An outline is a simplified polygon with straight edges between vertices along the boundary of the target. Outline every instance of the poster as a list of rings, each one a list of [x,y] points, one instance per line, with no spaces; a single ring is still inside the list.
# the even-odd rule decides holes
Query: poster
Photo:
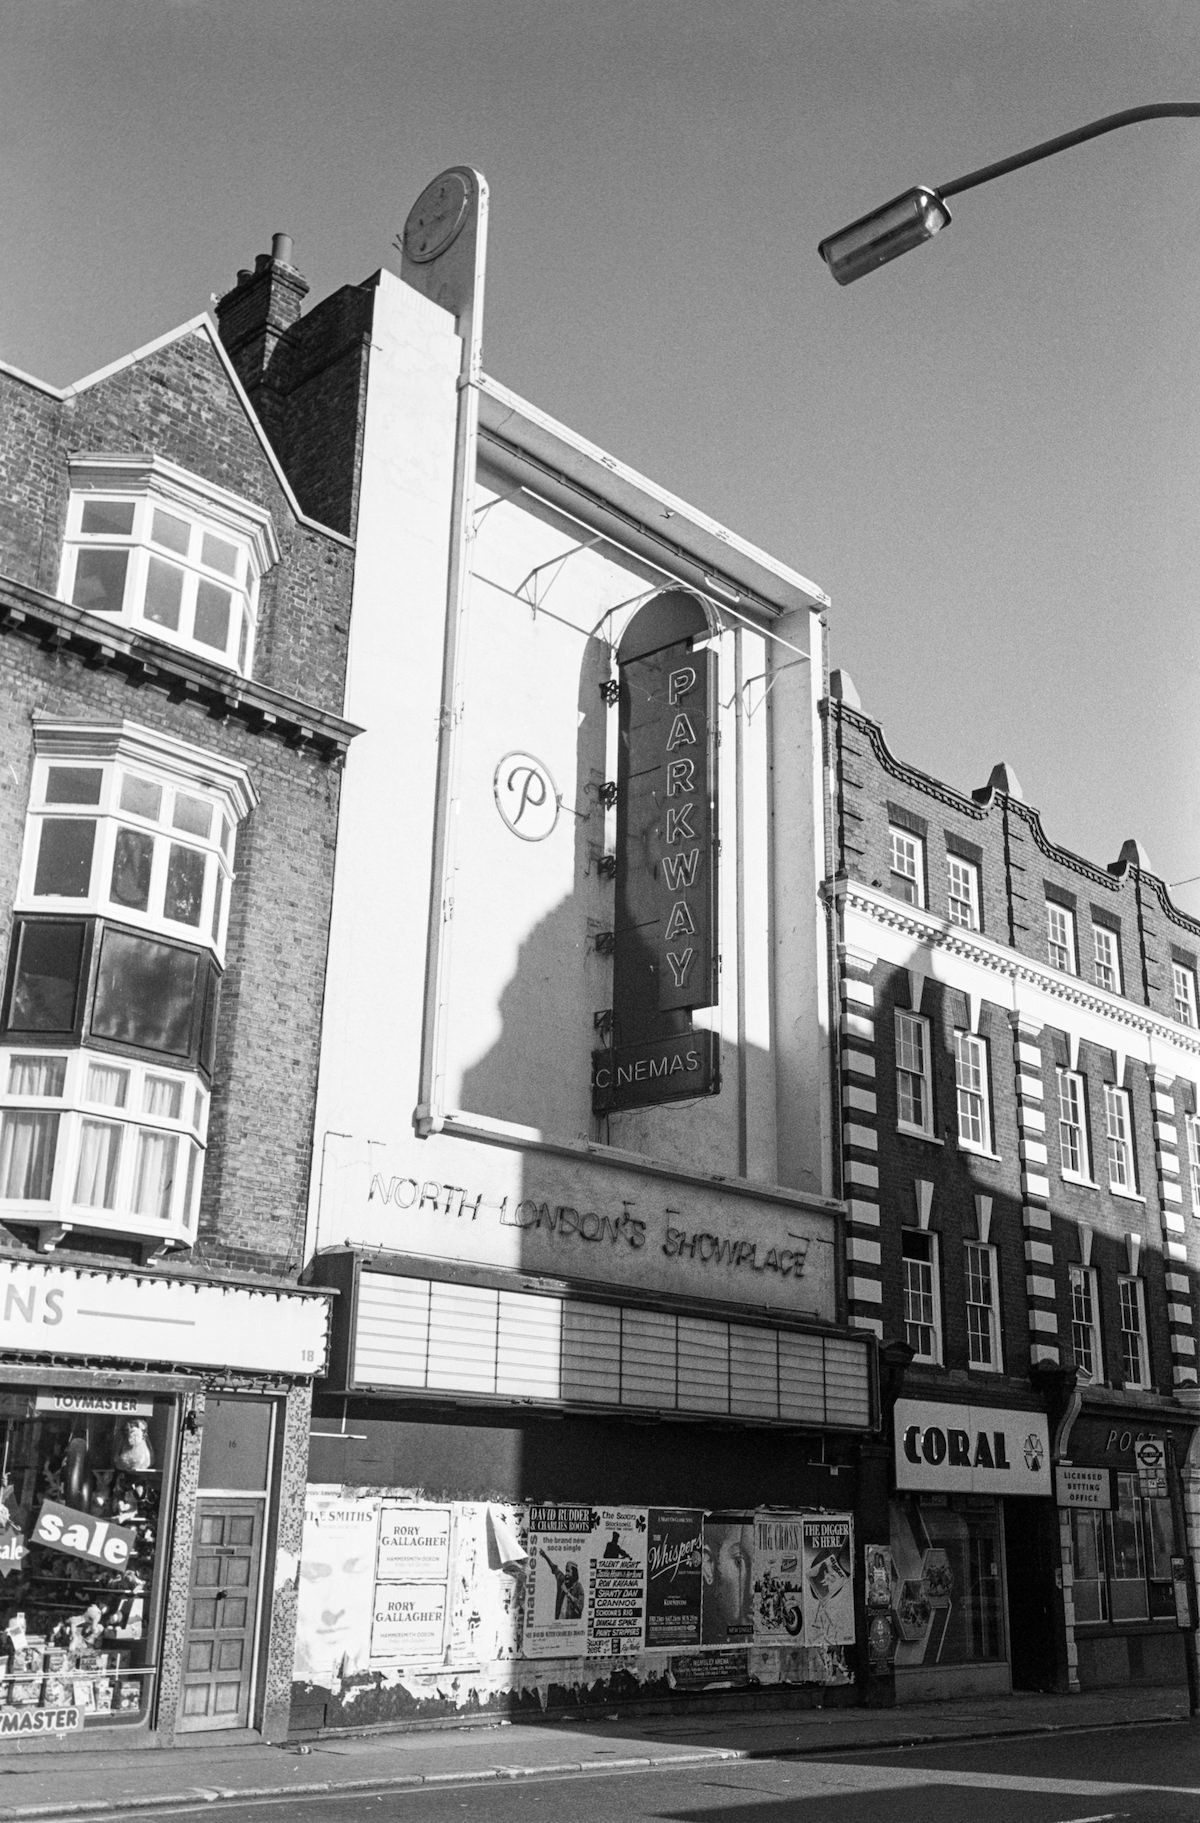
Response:
[[[385,1503],[381,1506],[379,1519],[376,1576],[378,1581],[444,1581],[448,1573],[451,1521],[450,1509],[446,1506],[431,1507]]]
[[[441,1663],[443,1647],[446,1600],[445,1585],[433,1583],[415,1584],[381,1582],[376,1584],[371,1628],[370,1655],[372,1662]]]
[[[591,1534],[588,1553],[587,1594],[587,1656],[613,1656],[642,1650],[645,1628],[647,1554],[647,1514],[644,1508],[601,1508],[598,1528]]]
[[[523,1653],[527,1657],[585,1656],[587,1649],[588,1623],[588,1590],[585,1578],[589,1576],[592,1562],[592,1537],[601,1524],[598,1510],[584,1506],[532,1504],[528,1509],[528,1533],[529,1568],[525,1599]]]
[[[651,1508],[648,1514],[646,1612],[645,1644],[648,1648],[696,1645],[700,1643],[703,1525],[702,1509]]]
[[[524,1510],[507,1504],[463,1503],[454,1506],[444,1657],[445,1665],[456,1669],[514,1659],[521,1651],[522,1621],[529,1556],[522,1540],[526,1532]]]
[[[817,1648],[854,1644],[855,1635],[853,1587],[852,1521],[849,1515],[809,1515],[803,1519],[804,1638],[806,1643]]]
[[[297,1680],[336,1689],[345,1678],[366,1668],[370,1648],[378,1513],[378,1500],[361,1498],[354,1490],[310,1488],[307,1495],[298,1588],[295,1676]]]
[[[703,1527],[702,1562],[701,1642],[714,1645],[748,1644],[753,1640],[754,1514],[717,1514],[706,1517]]]
[[[754,1522],[754,1641],[756,1646],[795,1645],[802,1643],[805,1621],[802,1526],[804,1522],[801,1514],[759,1512]]]

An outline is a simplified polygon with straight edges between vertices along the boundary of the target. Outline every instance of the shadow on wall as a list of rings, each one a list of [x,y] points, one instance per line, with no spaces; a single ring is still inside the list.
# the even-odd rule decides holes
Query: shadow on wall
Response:
[[[604,751],[603,735],[597,735],[597,720],[608,714],[599,691],[608,676],[607,647],[591,638],[584,645],[577,695],[577,734],[574,795],[563,803],[559,818],[573,825],[573,877],[577,888],[534,927],[520,946],[517,968],[498,1001],[502,1033],[492,1048],[462,1073],[461,1106],[466,1111],[521,1125],[554,1130],[566,1137],[587,1138],[589,1128],[586,1114],[580,1131],[565,1131],[553,1114],[557,1083],[590,1082],[590,1055],[595,1038],[590,1013],[607,1005],[611,992],[609,963],[594,947],[597,931],[611,927],[612,887],[600,879],[596,862],[603,851],[604,814],[594,787],[603,782],[593,763]],[[527,844],[512,836],[514,875]],[[578,805],[591,802],[593,814],[575,815]],[[586,894],[589,882],[599,890]]]

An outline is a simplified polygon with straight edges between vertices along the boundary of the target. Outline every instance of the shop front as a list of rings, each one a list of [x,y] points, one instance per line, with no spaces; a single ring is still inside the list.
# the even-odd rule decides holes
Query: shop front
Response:
[[[1054,1556],[1046,1528],[1052,1517],[1048,1430],[1044,1412],[912,1398],[897,1400],[894,1418],[894,1492],[890,1512],[891,1581],[897,1702],[916,1701],[953,1694],[1006,1692],[1012,1687],[1049,1688],[1054,1682],[1052,1635],[1032,1623],[1052,1610]]]
[[[0,1730],[3,1752],[82,1746],[148,1747],[220,1729],[278,1739],[286,1723],[286,1681],[281,1702],[278,1665],[290,1656],[300,1504],[312,1377],[326,1360],[327,1295],[9,1259],[0,1263]]]
[[[857,1702],[863,1655],[856,1625],[858,1456],[878,1410],[872,1341],[808,1312],[828,1301],[833,1217],[827,1209],[721,1197],[715,1186],[624,1184],[621,1172],[592,1165],[586,1200],[578,1173],[573,1198],[490,1196],[467,1206],[475,1250],[516,1235],[529,1259],[520,1267],[489,1263],[348,1247],[318,1255],[312,1272],[336,1290],[329,1373],[314,1395],[310,1482],[301,1570],[292,1727],[302,1731],[381,1725],[468,1709],[520,1714],[773,1687],[804,1701]],[[389,1188],[421,1237],[435,1242],[447,1218],[445,1187],[399,1179]],[[611,1276],[567,1277],[546,1269],[603,1246]],[[758,1305],[733,1299],[745,1278],[761,1287]],[[457,1228],[462,1191],[454,1189],[449,1208]]]
[[[1056,1496],[1064,1532],[1064,1554],[1072,1566],[1067,1600],[1080,1688],[1134,1683],[1186,1683],[1185,1637],[1189,1616],[1189,1583],[1179,1473],[1192,1439],[1193,1424],[1088,1402],[1084,1404],[1065,1436],[1062,1455],[1055,1466]]]

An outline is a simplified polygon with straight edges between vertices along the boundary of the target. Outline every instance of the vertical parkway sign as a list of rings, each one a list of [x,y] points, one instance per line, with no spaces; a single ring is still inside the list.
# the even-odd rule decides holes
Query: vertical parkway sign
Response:
[[[692,1030],[692,1011],[714,1004],[718,995],[716,782],[717,653],[693,648],[692,635],[669,637],[702,609],[696,599],[680,591],[659,598],[642,611],[670,642],[657,644],[652,629],[628,657],[629,635],[621,648],[612,1047],[594,1057],[593,1105],[600,1112],[690,1098],[719,1090],[719,1040],[715,1033]]]

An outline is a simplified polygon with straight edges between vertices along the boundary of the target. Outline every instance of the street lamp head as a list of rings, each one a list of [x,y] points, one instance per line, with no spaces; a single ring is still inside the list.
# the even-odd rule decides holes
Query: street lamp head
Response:
[[[951,221],[949,209],[936,191],[919,185],[822,241],[818,249],[837,283],[846,285],[931,238]]]

